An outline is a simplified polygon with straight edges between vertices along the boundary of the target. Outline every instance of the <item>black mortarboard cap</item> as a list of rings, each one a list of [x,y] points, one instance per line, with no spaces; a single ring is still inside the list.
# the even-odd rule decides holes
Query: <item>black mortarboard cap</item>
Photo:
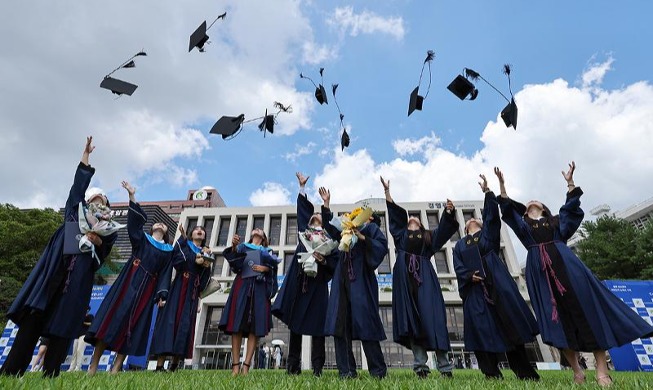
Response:
[[[343,132],[341,136],[341,149],[343,152],[345,147],[349,147],[350,143],[350,138],[346,130],[347,129],[343,129]]]
[[[210,130],[210,133],[215,134],[221,134],[223,139],[227,138],[235,134],[239,130],[243,123],[244,119],[244,113],[236,117],[228,116],[224,116],[219,119]]]
[[[421,112],[423,105],[424,97],[418,95],[418,91],[419,87],[417,87],[411,92],[410,96],[408,112],[408,116],[409,116],[416,110],[420,110]]]
[[[326,103],[328,105],[328,101],[326,91],[322,84],[319,84],[315,91],[315,96],[317,100],[321,105]]]
[[[274,115],[268,115],[268,112],[266,108],[265,114],[263,118],[261,123],[258,126],[259,130],[264,132],[267,131],[273,134],[274,130]]]
[[[478,95],[478,91],[472,82],[471,82],[466,78],[461,75],[459,75],[448,85],[447,89],[450,91],[461,100],[463,100],[468,96],[470,96],[470,100],[474,100]]]
[[[138,86],[134,84],[117,79],[107,76],[101,81],[100,87],[109,90],[113,93],[119,95],[125,94],[131,96],[137,88]]]
[[[510,102],[505,106],[500,115],[504,122],[507,128],[511,126],[516,130],[517,123],[518,109],[513,97]]]
[[[207,29],[207,24],[205,20],[192,34],[190,37],[189,46],[189,52],[191,52],[193,48],[197,47],[200,52],[204,52],[204,44],[208,41],[209,37],[206,33]]]

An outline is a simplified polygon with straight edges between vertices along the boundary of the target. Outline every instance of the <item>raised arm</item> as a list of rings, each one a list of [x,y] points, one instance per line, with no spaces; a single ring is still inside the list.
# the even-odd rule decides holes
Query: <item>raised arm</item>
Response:
[[[128,192],[130,201],[128,212],[127,229],[132,246],[138,246],[144,237],[143,228],[147,220],[147,216],[135,199],[135,188],[125,181],[122,181],[122,187]]]
[[[444,211],[442,214],[440,222],[437,228],[433,229],[431,232],[431,249],[434,253],[440,250],[444,245],[455,233],[459,228],[459,224],[455,217],[456,212],[453,203],[450,199],[447,199],[447,203]]]
[[[580,226],[584,217],[584,213],[580,206],[580,198],[583,193],[582,189],[580,187],[576,187],[573,180],[573,174],[575,170],[575,164],[573,161],[569,165],[569,169],[567,173],[563,171],[562,173],[567,183],[568,190],[565,203],[561,208],[559,212],[559,226],[560,234],[563,240],[566,241],[573,235]]]
[[[314,205],[309,201],[305,192],[305,186],[307,182],[310,177],[305,177],[302,173],[298,172],[296,174],[298,180],[299,186],[299,192],[297,200],[297,223],[298,231],[303,231],[307,228],[314,211]]]
[[[329,208],[330,204],[330,191],[323,187],[319,187],[319,193],[323,201],[323,205],[321,209],[322,221],[323,227],[327,232],[333,240],[339,241],[341,239],[341,235],[340,231],[330,224],[331,219],[333,218],[333,214]]]
[[[482,245],[486,247],[490,250],[500,250],[500,240],[501,220],[499,212],[499,205],[496,197],[488,186],[486,177],[481,174],[480,176],[482,180],[479,184],[485,195],[484,206],[482,213],[482,220],[483,226],[481,232],[481,237]]]
[[[169,256],[167,260],[160,271],[157,280],[156,294],[158,306],[162,308],[167,300],[172,277],[173,263],[173,257],[174,251],[169,251]]]
[[[89,165],[89,156],[93,151],[95,147],[92,144],[92,137],[87,137],[85,147],[82,156],[75,173],[74,181],[71,187],[66,203],[65,208],[66,220],[69,220],[69,216],[74,215],[72,213],[77,211],[77,206],[84,198],[85,193],[89,186],[91,179],[95,172],[95,169]]]
[[[502,219],[513,231],[521,242],[526,246],[528,241],[528,228],[522,217],[526,210],[524,205],[509,198],[506,193],[505,188],[504,176],[500,169],[495,167],[494,171],[499,180],[501,191],[501,195],[497,198],[501,211]]]

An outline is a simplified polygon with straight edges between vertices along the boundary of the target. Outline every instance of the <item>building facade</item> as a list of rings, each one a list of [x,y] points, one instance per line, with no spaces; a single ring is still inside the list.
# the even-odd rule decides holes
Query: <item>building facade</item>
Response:
[[[290,206],[201,208],[185,209],[181,214],[180,223],[189,228],[196,225],[207,227],[208,244],[217,255],[213,275],[223,282],[221,290],[202,300],[195,333],[196,337],[193,364],[200,368],[227,368],[231,366],[230,337],[219,331],[218,324],[222,310],[225,304],[233,275],[220,253],[229,245],[235,233],[247,240],[253,228],[262,228],[269,236],[271,248],[281,260],[277,276],[281,283],[295,252],[298,240],[296,206]],[[458,294],[453,262],[453,250],[457,240],[463,236],[464,222],[472,217],[481,218],[483,200],[455,202],[457,219],[461,228],[442,249],[431,260],[440,280],[447,309],[447,323],[452,346],[451,357],[468,362],[471,354],[463,349],[463,319],[462,302]],[[388,367],[411,367],[413,362],[412,352],[392,341],[392,268],[396,259],[394,243],[387,228],[385,199],[368,199],[356,204],[331,205],[334,213],[348,212],[363,203],[375,209],[381,217],[383,231],[388,238],[389,254],[377,270],[379,285],[380,313],[388,339],[381,344]],[[437,227],[444,208],[445,201],[400,203],[412,215],[418,216],[429,230]],[[528,303],[528,297],[514,249],[504,224],[501,231],[501,256]],[[273,328],[268,336],[259,342],[288,344],[289,331],[283,323],[273,317]],[[531,361],[551,361],[550,351],[539,342],[527,347]],[[307,370],[310,365],[310,337],[304,336],[302,352],[302,367]],[[335,352],[332,338],[327,338],[327,368],[335,368]],[[359,365],[366,369],[366,363],[359,342],[354,342],[354,354]]]

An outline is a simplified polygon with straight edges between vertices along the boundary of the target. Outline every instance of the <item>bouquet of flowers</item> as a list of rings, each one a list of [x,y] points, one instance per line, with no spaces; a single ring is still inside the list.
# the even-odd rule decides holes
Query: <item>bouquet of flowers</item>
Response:
[[[85,207],[81,201],[78,208],[79,223],[79,228],[82,235],[79,241],[79,249],[83,252],[92,252],[95,258],[95,247],[85,235],[86,233],[91,232],[103,237],[111,234],[126,226],[112,220],[111,210],[108,206],[100,204],[92,203]]]
[[[303,271],[307,276],[314,277],[317,275],[318,267],[316,260],[317,259],[313,256],[314,252],[326,257],[329,254],[337,247],[338,243],[330,238],[328,234],[321,228],[314,228],[310,227],[304,231],[299,233],[299,239],[307,250],[307,252],[298,254],[298,261],[302,266]]]
[[[357,242],[357,237],[354,233],[353,229],[358,229],[368,222],[374,211],[368,207],[364,206],[354,209],[351,213],[346,213],[339,217],[335,217],[329,222],[341,232],[341,240],[338,249],[347,253]]]

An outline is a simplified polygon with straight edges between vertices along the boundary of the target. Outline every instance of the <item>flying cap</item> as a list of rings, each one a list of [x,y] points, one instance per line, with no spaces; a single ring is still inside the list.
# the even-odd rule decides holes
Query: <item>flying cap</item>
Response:
[[[206,21],[203,21],[195,31],[191,34],[189,42],[189,47],[188,51],[191,52],[193,48],[197,48],[200,53],[205,51],[204,45],[208,42],[209,37],[207,34],[207,32],[213,25],[218,19],[224,19],[227,13],[225,12],[220,15],[207,27]]]
[[[134,84],[118,79],[111,77],[112,74],[121,69],[126,68],[124,69],[133,68],[136,66],[134,58],[140,56],[147,56],[147,54],[142,50],[130,58],[115,69],[105,76],[100,85],[100,87],[109,90],[114,94],[120,96],[124,94],[131,96],[137,88],[138,86]]]
[[[418,85],[415,89],[411,92],[409,101],[408,116],[409,116],[416,110],[421,111],[423,106],[423,102],[426,98],[430,90],[431,82],[432,79],[431,64],[435,56],[434,50],[428,50],[427,55],[423,63],[419,78]],[[429,83],[426,92],[424,96],[419,95],[419,87],[420,89],[424,69],[427,64],[429,69]]]
[[[241,114],[238,116],[222,116],[213,126],[210,131],[211,134],[220,134],[223,139],[231,139],[236,136],[245,124],[256,121],[261,121],[258,125],[258,129],[263,132],[265,138],[266,132],[273,134],[277,116],[281,113],[292,113],[292,105],[287,106],[279,102],[274,102],[273,106],[277,109],[277,112],[273,114],[268,114],[267,108],[263,116],[246,120],[245,114]]]
[[[308,79],[314,85],[315,89],[315,97],[320,105],[328,104],[328,100],[326,91],[323,85],[323,76],[324,68],[320,68],[320,74],[322,83],[318,85],[312,79],[308,77],[303,75],[303,73],[300,73],[300,78],[304,79]]]

